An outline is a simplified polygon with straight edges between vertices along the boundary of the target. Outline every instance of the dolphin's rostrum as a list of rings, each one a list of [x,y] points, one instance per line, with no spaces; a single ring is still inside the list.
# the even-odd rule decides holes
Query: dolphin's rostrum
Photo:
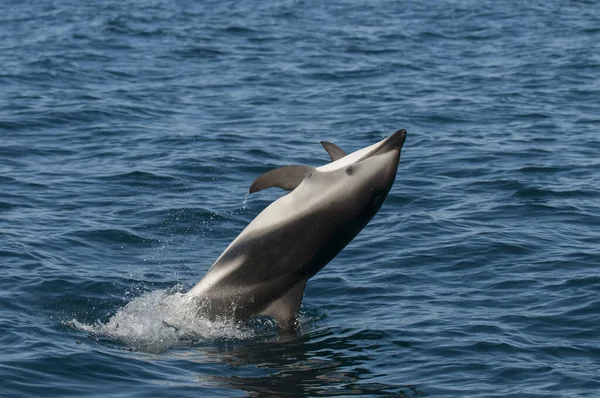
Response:
[[[297,166],[286,166],[264,173],[251,184],[250,194],[273,186],[292,191],[272,203],[261,212],[224,251],[201,280],[186,294],[199,305],[200,314],[209,318],[226,317],[242,320],[261,315],[273,317],[281,328],[293,328],[303,297],[306,282],[326,265],[356,236],[378,211],[394,182],[400,158],[401,149],[406,137],[406,130],[399,130],[388,138],[348,155],[335,144],[321,142],[333,161],[321,167]]]

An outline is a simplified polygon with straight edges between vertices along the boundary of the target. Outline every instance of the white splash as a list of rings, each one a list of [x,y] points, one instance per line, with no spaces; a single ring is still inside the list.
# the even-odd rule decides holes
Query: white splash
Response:
[[[248,206],[247,205],[247,201],[250,194],[248,193],[246,193],[243,201],[241,210],[247,210]]]
[[[161,351],[173,347],[200,343],[208,340],[225,339],[245,340],[256,337],[256,332],[251,328],[229,320],[223,320],[211,321],[198,315],[198,309],[185,294],[178,292],[174,293],[164,290],[157,290],[143,295],[133,300],[122,308],[105,323],[99,321],[90,325],[82,323],[74,319],[64,324],[88,332],[94,335],[120,341],[132,348],[151,351]]]

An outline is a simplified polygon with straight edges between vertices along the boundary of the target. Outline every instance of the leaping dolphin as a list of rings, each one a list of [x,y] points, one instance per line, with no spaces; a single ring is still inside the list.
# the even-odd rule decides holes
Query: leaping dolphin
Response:
[[[199,305],[201,315],[213,318],[220,316],[242,321],[257,316],[269,316],[275,319],[280,328],[294,328],[304,293],[306,282],[334,258],[363,228],[379,210],[394,182],[400,158],[400,154],[407,132],[403,128],[382,141],[347,155],[342,149],[329,142],[321,142],[333,161],[317,168],[297,165],[278,168],[261,175],[250,186],[250,194],[274,186],[291,192],[273,202],[258,215],[223,252],[201,280],[186,295]]]

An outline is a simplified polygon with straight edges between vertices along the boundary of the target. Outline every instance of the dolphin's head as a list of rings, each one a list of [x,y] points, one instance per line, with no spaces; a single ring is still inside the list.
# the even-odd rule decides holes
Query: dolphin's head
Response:
[[[376,144],[374,148],[362,156],[359,160],[345,168],[345,172],[352,178],[354,176],[363,180],[362,184],[366,184],[366,187],[370,188],[375,196],[383,194],[387,195],[395,179],[400,158],[400,153],[406,138],[407,131],[403,129]]]
[[[374,215],[383,202],[394,182],[400,158],[400,153],[407,134],[406,130],[402,129],[385,139],[375,144],[357,151],[324,166],[317,168],[321,175],[319,179],[329,180],[329,187],[324,189],[334,191],[334,202],[348,208],[353,208],[356,212]]]

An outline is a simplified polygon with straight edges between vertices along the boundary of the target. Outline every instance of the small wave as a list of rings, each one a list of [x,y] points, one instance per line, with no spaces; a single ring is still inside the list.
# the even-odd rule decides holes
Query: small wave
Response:
[[[110,228],[106,229],[96,229],[78,230],[68,233],[66,238],[72,238],[83,244],[87,244],[87,242],[92,242],[99,241],[108,243],[125,244],[156,245],[161,243],[157,240],[152,238],[146,237],[127,229],[113,229]]]
[[[571,189],[565,188],[560,189],[556,188],[533,186],[526,186],[514,192],[513,196],[522,199],[533,199],[537,200],[544,199],[569,198],[594,197],[598,194],[595,190],[576,188]]]
[[[8,211],[13,209],[17,207],[18,206],[14,204],[9,202],[0,201],[0,213],[4,211]]]
[[[101,180],[115,182],[120,182],[127,183],[136,184],[140,185],[146,183],[163,183],[176,181],[176,179],[170,176],[165,175],[161,175],[154,173],[146,171],[134,170],[126,173],[114,174],[103,176],[97,177]]]
[[[136,350],[156,352],[163,351],[169,348],[197,344],[207,341],[227,339],[240,340],[245,340],[253,338],[260,334],[260,329],[255,324],[243,324],[228,319],[210,320],[199,316],[197,306],[183,293],[164,290],[157,290],[143,295],[130,302],[122,308],[105,323],[98,321],[92,324],[82,323],[75,319],[63,322],[63,325],[91,333],[94,337],[103,337],[118,341]],[[274,324],[265,319],[262,329],[274,329]]]

